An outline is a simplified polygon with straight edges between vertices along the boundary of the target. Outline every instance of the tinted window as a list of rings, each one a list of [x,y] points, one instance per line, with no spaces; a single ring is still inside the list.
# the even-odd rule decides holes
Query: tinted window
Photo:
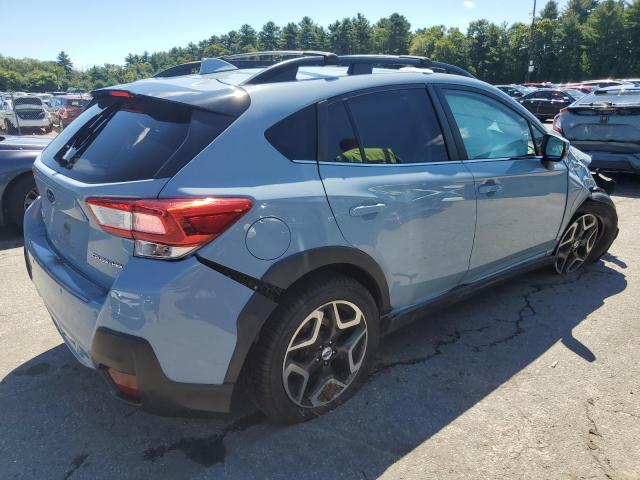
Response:
[[[529,155],[534,153],[533,141],[528,121],[514,111],[497,101],[484,95],[464,91],[450,90],[445,90],[445,96],[462,138],[469,159],[513,158]]]
[[[104,97],[93,103],[74,122],[52,141],[43,154],[43,162],[68,177],[87,183],[117,182],[169,177],[173,175],[215,138],[233,121],[232,117],[190,108],[179,103],[156,101],[142,98],[126,99]]]
[[[315,160],[317,157],[317,125],[316,106],[312,105],[291,115],[269,128],[265,133],[267,140],[283,155],[291,160]]]
[[[361,152],[353,128],[346,110],[344,102],[340,102],[329,105],[328,110],[328,132],[327,159],[331,161],[357,163],[362,163]]]
[[[387,91],[358,96],[350,99],[348,103],[367,163],[418,163],[447,160],[448,158],[441,129],[425,90],[421,89],[406,89],[408,90]]]

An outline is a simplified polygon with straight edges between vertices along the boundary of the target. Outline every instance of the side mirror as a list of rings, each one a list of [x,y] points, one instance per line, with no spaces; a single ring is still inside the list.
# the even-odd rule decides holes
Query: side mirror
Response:
[[[546,134],[543,140],[542,146],[543,160],[554,162],[559,162],[567,158],[569,151],[570,143],[565,139],[554,135]]]

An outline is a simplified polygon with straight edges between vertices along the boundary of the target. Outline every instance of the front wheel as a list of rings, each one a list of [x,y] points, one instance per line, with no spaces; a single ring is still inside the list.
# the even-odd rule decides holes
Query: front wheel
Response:
[[[275,423],[290,424],[311,419],[337,407],[353,395],[365,381],[372,366],[379,339],[379,314],[376,304],[371,295],[360,283],[348,277],[337,274],[304,284],[288,294],[288,298],[274,313],[263,329],[260,339],[251,353],[251,394],[257,406]]]
[[[599,260],[607,251],[617,236],[617,215],[613,203],[609,202],[587,201],[577,212],[562,236],[556,250],[555,271],[562,275],[575,272],[586,264]]]

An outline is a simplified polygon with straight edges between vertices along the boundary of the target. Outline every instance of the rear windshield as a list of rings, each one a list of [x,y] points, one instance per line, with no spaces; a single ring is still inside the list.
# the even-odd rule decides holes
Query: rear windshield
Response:
[[[109,183],[171,177],[232,123],[234,117],[192,108],[182,104],[139,97],[132,98],[102,97],[92,102],[83,113],[55,138],[43,153],[42,160],[48,166],[70,178],[86,183]]]

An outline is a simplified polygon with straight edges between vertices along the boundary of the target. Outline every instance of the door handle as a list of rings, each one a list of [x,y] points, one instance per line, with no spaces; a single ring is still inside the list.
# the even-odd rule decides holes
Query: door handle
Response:
[[[378,213],[384,209],[386,205],[383,203],[379,203],[371,205],[361,205],[350,208],[350,215],[355,217],[359,217]]]
[[[502,186],[500,184],[490,181],[492,182],[486,182],[478,187],[478,192],[481,194],[489,194],[498,192],[502,190]]]

